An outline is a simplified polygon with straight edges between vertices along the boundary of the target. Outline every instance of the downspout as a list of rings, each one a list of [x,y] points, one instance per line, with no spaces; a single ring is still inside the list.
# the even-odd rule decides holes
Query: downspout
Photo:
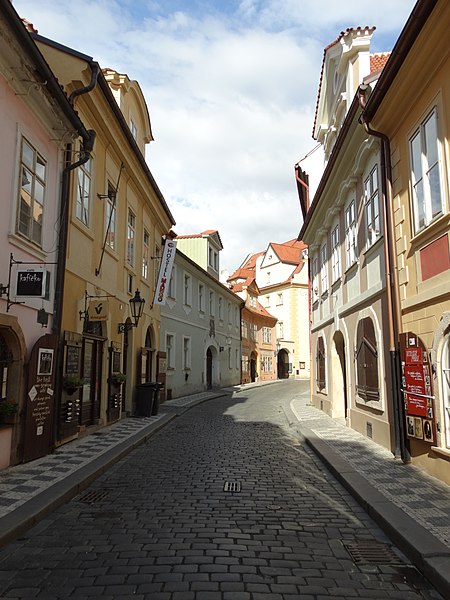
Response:
[[[70,164],[72,144],[66,144],[61,190],[60,219],[60,228],[58,244],[58,253],[55,284],[54,315],[52,326],[52,332],[58,336],[60,348],[58,355],[58,365],[56,370],[55,379],[56,396],[54,404],[54,418],[53,439],[54,445],[58,438],[59,412],[62,386],[63,358],[63,346],[61,335],[63,305],[65,278],[65,270],[67,255],[67,247],[69,220],[70,194],[70,174],[75,169],[88,161],[95,142],[96,131],[83,128],[77,131],[82,139],[82,147],[79,160]],[[87,86],[74,91],[68,100],[73,107],[74,98],[80,94],[89,92],[95,87],[99,71],[99,65],[91,64],[92,72],[91,82]]]
[[[358,89],[358,97],[360,105],[363,110],[358,120],[369,135],[376,137],[380,140],[382,201],[383,209],[384,249],[387,304],[390,360],[393,389],[394,426],[395,446],[395,456],[400,457],[405,464],[411,461],[405,429],[405,416],[403,399],[401,389],[401,377],[399,339],[399,334],[402,328],[401,321],[401,311],[399,294],[397,260],[395,249],[395,236],[392,185],[392,171],[390,158],[391,154],[389,136],[372,129],[364,117],[364,110],[366,103],[366,93],[369,88],[369,85],[361,84]]]

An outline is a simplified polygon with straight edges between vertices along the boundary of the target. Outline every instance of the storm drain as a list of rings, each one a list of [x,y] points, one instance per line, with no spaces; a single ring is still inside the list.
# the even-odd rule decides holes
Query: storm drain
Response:
[[[81,495],[76,501],[81,502],[88,504],[92,504],[101,501],[106,498],[109,494],[109,490],[96,490],[88,491]]]
[[[225,492],[240,492],[241,490],[241,483],[236,481],[226,481],[224,484],[224,488],[223,488]]]
[[[361,564],[378,565],[394,565],[402,564],[402,560],[397,556],[390,546],[379,543],[368,542],[366,543],[355,543],[357,544],[347,543],[343,545],[349,553],[353,561],[357,565]]]

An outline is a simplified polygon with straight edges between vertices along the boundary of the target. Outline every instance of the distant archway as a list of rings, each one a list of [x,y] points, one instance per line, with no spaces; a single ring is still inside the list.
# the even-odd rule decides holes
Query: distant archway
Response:
[[[277,357],[277,375],[278,379],[282,379],[289,378],[289,356],[288,352],[284,349],[279,349]]]
[[[256,381],[257,373],[257,356],[255,352],[252,352],[250,358],[250,378],[251,382],[255,382]]]

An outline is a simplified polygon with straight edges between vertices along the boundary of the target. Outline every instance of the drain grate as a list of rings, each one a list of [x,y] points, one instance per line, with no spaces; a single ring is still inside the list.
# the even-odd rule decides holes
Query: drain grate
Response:
[[[223,488],[225,492],[240,492],[241,490],[241,483],[236,481],[226,481],[224,484],[224,488]]]
[[[361,543],[347,543],[343,545],[349,553],[353,561],[356,565],[360,564],[383,565],[402,564],[402,560],[396,554],[391,547],[384,544],[371,542]]]
[[[88,491],[81,495],[76,501],[91,504],[98,502],[106,498],[109,494],[109,490],[91,490],[93,491]]]

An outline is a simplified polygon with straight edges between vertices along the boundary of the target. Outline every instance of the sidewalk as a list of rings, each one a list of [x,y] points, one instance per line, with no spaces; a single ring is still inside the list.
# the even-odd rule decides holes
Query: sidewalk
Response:
[[[430,476],[416,466],[403,464],[400,460],[394,459],[392,453],[381,447],[371,440],[331,418],[321,411],[309,405],[309,396],[292,400],[291,407],[294,420],[291,424],[299,433],[335,476],[397,545],[445,598],[450,598],[450,486]]]
[[[291,426],[320,457],[337,478],[445,598],[450,598],[450,487],[427,475],[417,467],[396,461],[390,452],[309,405],[309,394],[303,394],[292,400],[287,416]],[[248,384],[201,393],[165,402],[161,407],[160,414],[150,417],[128,418],[83,438],[60,447],[52,454],[32,462],[0,471],[0,546],[10,542],[58,507],[78,494],[107,469],[179,415],[198,403],[259,386],[280,383],[272,381]]]

